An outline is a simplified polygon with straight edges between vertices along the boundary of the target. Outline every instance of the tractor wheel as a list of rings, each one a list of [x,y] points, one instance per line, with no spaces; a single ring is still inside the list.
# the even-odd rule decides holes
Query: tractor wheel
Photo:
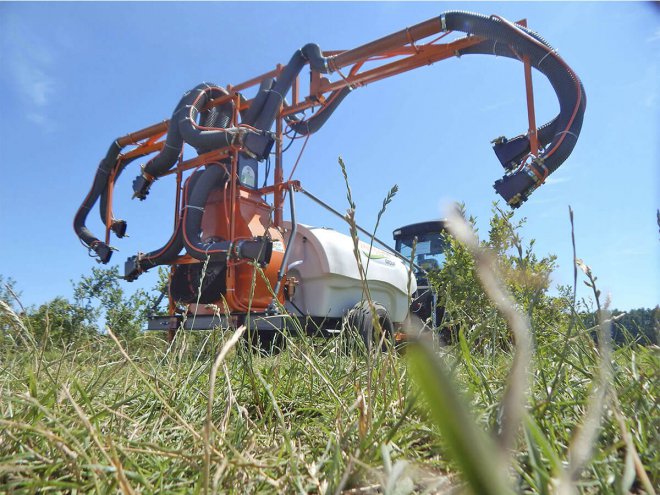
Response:
[[[374,302],[373,307],[384,336],[381,335],[374,327],[371,308],[367,301],[361,301],[352,308],[347,314],[346,319],[348,327],[357,330],[368,351],[370,352],[374,344],[377,345],[382,341],[381,349],[384,351],[388,349],[388,341],[393,348],[394,342],[394,326],[387,310],[381,303]]]
[[[264,356],[278,354],[286,348],[287,341],[285,336],[281,331],[273,330],[264,330],[260,331],[254,330],[251,334],[251,339],[245,332],[244,337],[249,341],[253,350]]]

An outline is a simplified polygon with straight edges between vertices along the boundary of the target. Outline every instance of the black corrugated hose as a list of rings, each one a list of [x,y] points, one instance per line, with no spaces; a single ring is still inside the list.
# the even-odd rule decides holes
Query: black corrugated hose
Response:
[[[438,17],[441,31],[458,31],[485,38],[483,42],[458,52],[457,56],[472,54],[483,54],[516,58],[528,57],[531,65],[547,77],[559,100],[560,111],[556,117],[536,130],[542,151],[528,163],[530,151],[529,137],[525,135],[499,140],[494,146],[497,156],[508,173],[494,184],[496,191],[514,208],[520,206],[539,185],[564,162],[573,150],[581,129],[586,103],[586,97],[581,81],[550,45],[533,31],[495,16],[489,17],[468,12],[450,11]],[[224,130],[231,120],[234,105],[232,101],[202,112],[209,100],[227,95],[225,90],[213,84],[202,83],[183,95],[172,114],[164,149],[144,166],[143,173],[133,182],[134,196],[144,200],[153,181],[171,169],[179,157],[185,141],[195,147],[200,153],[232,144],[232,136]],[[320,73],[331,73],[331,58],[324,57],[318,45],[308,44],[295,52],[276,80],[263,80],[251,107],[243,114],[243,122],[260,130],[263,134],[248,134],[243,145],[261,160],[267,157],[273,140],[265,134],[270,131],[281,105],[296,78],[306,64]],[[208,255],[217,258],[224,258],[230,246],[223,241],[202,245],[200,239],[202,210],[212,189],[228,178],[223,166],[213,165],[203,172],[190,187],[189,200],[182,225],[183,243],[190,254],[200,260]],[[107,203],[105,196],[110,173],[117,163],[121,149],[115,140],[98,167],[92,187],[75,216],[74,228],[81,241],[96,254],[101,262],[108,263],[112,253],[110,247],[95,237],[85,226],[87,214],[101,196],[101,218],[105,224]],[[288,119],[290,127],[299,134],[306,135],[318,131],[350,91],[350,86],[329,94],[326,105],[307,120],[298,120],[293,116]],[[152,260],[157,264],[171,256],[154,256]],[[116,178],[126,165],[126,160],[115,172]],[[245,253],[253,253],[254,249],[246,245]],[[122,235],[126,225],[118,223]],[[200,126],[195,122],[201,111]]]

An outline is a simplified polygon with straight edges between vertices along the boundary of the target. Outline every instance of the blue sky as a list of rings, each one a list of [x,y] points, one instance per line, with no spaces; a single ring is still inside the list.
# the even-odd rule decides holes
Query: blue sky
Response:
[[[72,218],[91,184],[96,165],[114,138],[167,118],[184,91],[203,81],[235,84],[287,62],[294,50],[311,41],[326,50],[350,48],[455,8],[503,16],[511,20],[527,18],[530,26],[555,46],[582,79],[588,99],[582,135],[571,158],[515,214],[527,218],[524,237],[535,240],[538,254],[557,253],[560,266],[552,278],[555,284],[571,283],[572,265],[568,204],[575,210],[578,255],[594,270],[604,293],[610,293],[614,308],[650,307],[660,303],[660,241],[655,216],[660,203],[659,145],[660,9],[649,3],[397,3],[0,3],[0,162],[4,176],[0,184],[0,274],[16,279],[25,304],[38,304],[59,295],[71,297],[71,282],[95,265],[72,231]],[[491,185],[503,172],[488,142],[501,134],[511,137],[527,130],[522,66],[507,59],[466,55],[361,88],[347,98],[320,132],[310,138],[296,175],[306,188],[342,210],[347,204],[337,157],[341,154],[347,164],[360,223],[372,227],[384,196],[394,183],[401,188],[380,226],[379,237],[391,239],[391,231],[403,224],[441,217],[443,205],[452,200],[464,201],[485,235],[492,201],[498,199]],[[173,183],[159,180],[146,202],[131,201],[131,183],[140,162],[135,162],[118,183],[115,214],[127,220],[130,238],[112,242],[120,249],[111,262],[120,265],[130,255],[162,245],[172,231]],[[556,99],[542,76],[535,76],[537,120],[543,123],[557,113]],[[346,229],[338,220],[299,196],[298,217],[304,223]],[[300,149],[295,144],[285,157],[285,173],[291,169]],[[149,274],[126,288],[152,286],[155,277]],[[101,230],[96,210],[87,224],[99,235]]]

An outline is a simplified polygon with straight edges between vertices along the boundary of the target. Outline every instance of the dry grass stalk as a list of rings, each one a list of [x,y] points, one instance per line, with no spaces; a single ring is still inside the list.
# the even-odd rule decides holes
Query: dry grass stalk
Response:
[[[211,443],[212,409],[215,393],[215,384],[218,370],[227,355],[236,344],[242,336],[246,329],[245,325],[241,325],[232,335],[218,354],[211,368],[209,382],[209,394],[207,404],[206,418],[204,432],[205,460],[205,468],[204,472],[205,478],[205,494],[209,492],[210,476],[211,452]]]
[[[578,492],[574,483],[579,480],[582,472],[593,456],[593,449],[599,435],[603,413],[607,405],[607,398],[612,379],[612,364],[611,321],[608,309],[609,305],[609,298],[605,301],[605,306],[601,308],[600,299],[601,292],[596,287],[596,278],[589,267],[582,260],[575,258],[575,265],[585,273],[589,281],[584,283],[592,289],[598,310],[597,314],[599,322],[598,347],[600,358],[598,370],[598,380],[587,403],[587,409],[582,424],[575,434],[568,450],[569,463],[562,475],[556,492],[561,495],[572,495]]]
[[[492,253],[481,247],[475,234],[463,217],[458,208],[453,207],[448,214],[448,230],[456,239],[465,244],[473,256],[476,262],[479,279],[486,293],[506,320],[515,340],[516,350],[507,382],[507,386],[501,404],[502,420],[499,438],[499,444],[507,459],[520,425],[530,389],[530,379],[529,372],[532,355],[532,348],[529,323],[527,317],[517,310],[513,299],[501,282],[496,272],[496,261]]]

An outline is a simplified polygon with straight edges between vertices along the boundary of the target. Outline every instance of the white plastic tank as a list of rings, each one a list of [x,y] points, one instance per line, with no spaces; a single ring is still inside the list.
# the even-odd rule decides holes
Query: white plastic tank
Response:
[[[293,304],[287,302],[288,308],[293,314],[303,313],[308,316],[332,318],[340,318],[357,303],[365,298],[354,250],[354,244],[351,237],[328,228],[298,224],[298,229],[289,260],[287,276],[296,278],[299,282],[291,300]],[[361,261],[367,272],[367,278],[372,300],[385,305],[393,322],[401,322],[406,318],[409,308],[408,289],[412,294],[416,289],[415,275],[410,275],[408,268],[401,260],[392,254],[360,241],[359,248]],[[284,225],[289,231],[291,225]]]

